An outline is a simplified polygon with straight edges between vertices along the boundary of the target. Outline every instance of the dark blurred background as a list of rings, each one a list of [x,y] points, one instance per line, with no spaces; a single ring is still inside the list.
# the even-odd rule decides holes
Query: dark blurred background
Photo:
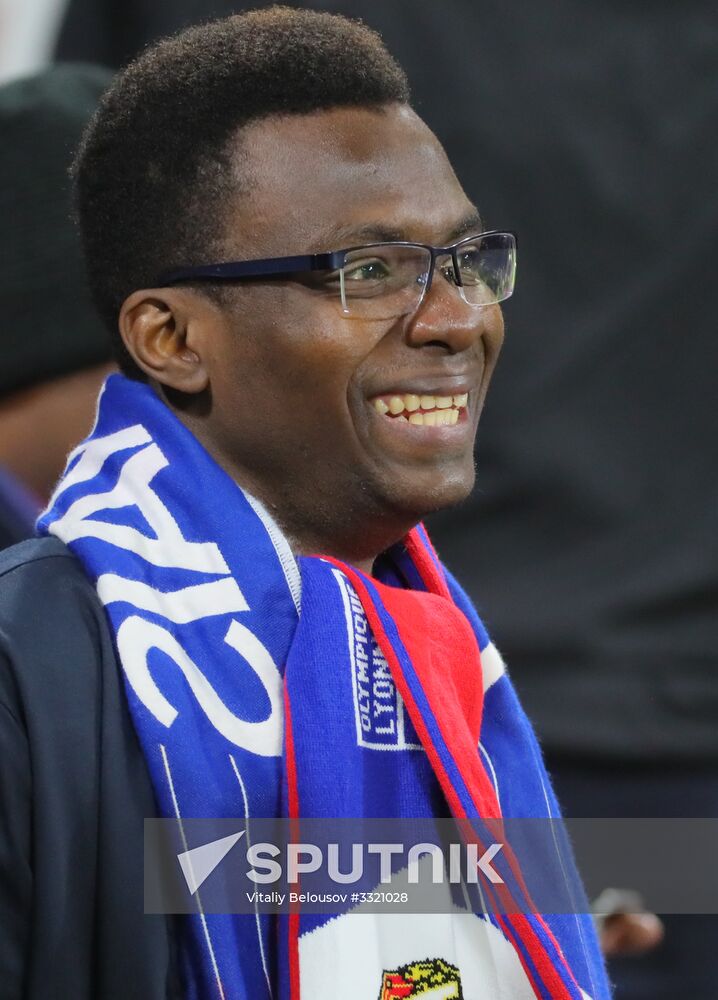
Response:
[[[540,738],[566,812],[573,815],[716,816],[718,812],[718,340],[718,12],[715,0],[549,0],[543,3],[458,0],[349,0],[305,5],[360,17],[378,30],[410,75],[417,109],[443,141],[459,175],[490,228],[511,228],[519,233],[518,291],[506,307],[507,340],[479,433],[477,490],[461,509],[436,516],[431,526],[439,551],[470,592],[503,655]],[[69,0],[47,0],[52,58],[120,67],[148,42],[188,24],[255,5],[193,0]],[[612,967],[620,998],[714,998],[718,993],[718,918],[673,918],[662,947],[641,960],[620,959]]]

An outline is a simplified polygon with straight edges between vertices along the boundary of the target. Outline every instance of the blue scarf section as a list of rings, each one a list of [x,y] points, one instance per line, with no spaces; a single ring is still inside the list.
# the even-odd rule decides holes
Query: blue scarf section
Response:
[[[80,560],[106,609],[126,684],[129,707],[146,758],[160,813],[169,817],[270,817],[292,815],[339,817],[449,816],[448,802],[455,815],[558,816],[558,812],[533,734],[497,654],[466,595],[438,561],[422,528],[380,559],[375,580],[322,557],[295,559],[277,525],[223,471],[148,386],[114,374],[105,384],[93,433],[73,453],[39,528],[62,539]],[[297,1000],[323,997],[322,974],[346,977],[346,987],[327,987],[326,996],[379,998],[412,994],[392,991],[391,983],[410,982],[411,932],[408,922],[394,945],[374,932],[355,977],[341,966],[344,928],[357,932],[350,913],[338,918],[302,915],[294,919],[256,916],[211,915],[190,917],[185,959],[188,1000]],[[587,916],[471,918],[488,932],[496,954],[509,953],[530,998],[610,997],[592,923]],[[478,739],[469,756],[457,750],[442,718],[446,711],[422,677],[418,655],[393,603],[400,591],[425,605],[457,613],[481,653],[475,683],[484,690]],[[350,984],[366,972],[369,993]],[[497,810],[485,813],[487,795]],[[580,887],[569,857],[570,878]]]

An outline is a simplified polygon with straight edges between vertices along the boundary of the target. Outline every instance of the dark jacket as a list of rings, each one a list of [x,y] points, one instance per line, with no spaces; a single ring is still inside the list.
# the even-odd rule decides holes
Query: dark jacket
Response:
[[[33,539],[0,553],[0,996],[5,1000],[161,1000],[181,995],[172,970],[172,938],[165,917],[143,915],[143,818],[156,815],[149,775],[129,716],[123,685],[102,606],[79,565],[62,543],[53,539]]]

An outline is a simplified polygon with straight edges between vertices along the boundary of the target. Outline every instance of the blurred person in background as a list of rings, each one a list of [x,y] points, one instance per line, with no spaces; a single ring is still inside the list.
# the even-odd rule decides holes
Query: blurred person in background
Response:
[[[109,339],[91,304],[77,235],[72,220],[68,168],[81,134],[112,74],[94,66],[61,65],[0,87],[0,309],[3,364],[0,368],[0,548],[33,535],[35,519],[61,472],[70,449],[86,435],[92,423],[98,389],[111,368]]]

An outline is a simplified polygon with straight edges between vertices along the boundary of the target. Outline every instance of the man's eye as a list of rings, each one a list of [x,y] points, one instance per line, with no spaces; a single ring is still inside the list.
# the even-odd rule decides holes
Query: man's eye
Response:
[[[458,256],[459,267],[463,277],[464,276],[468,279],[481,279],[484,268],[484,262],[479,254],[475,251],[468,251]]]
[[[372,259],[359,262],[353,262],[346,266],[344,274],[345,281],[354,281],[358,282],[375,281],[379,281],[387,279],[390,275],[389,269],[385,263],[378,259]]]

